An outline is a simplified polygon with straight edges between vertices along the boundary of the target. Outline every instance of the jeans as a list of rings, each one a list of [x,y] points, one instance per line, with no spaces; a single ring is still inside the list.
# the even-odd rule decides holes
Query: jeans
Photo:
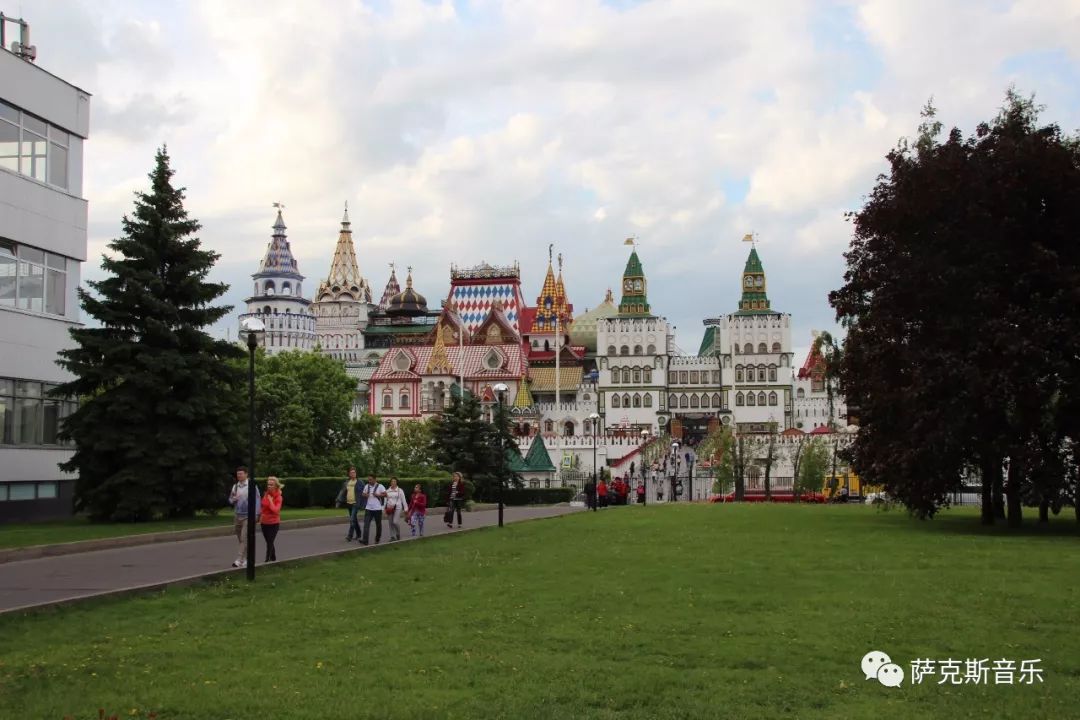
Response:
[[[456,510],[457,522],[459,529],[462,525],[462,507],[464,503],[461,499],[455,499],[450,501],[450,512],[451,510],[450,518],[452,523],[453,517],[453,514]],[[446,523],[450,525],[451,523]]]
[[[411,534],[413,537],[417,536],[417,532],[419,531],[419,536],[423,538],[424,532],[424,527],[425,515],[420,513],[413,513],[410,518]]]
[[[393,514],[387,516],[387,520],[390,536],[390,540],[393,541],[400,540],[401,534],[399,520],[399,514],[396,510]]]
[[[352,540],[354,537],[358,539],[362,537],[358,518],[358,514],[360,507],[358,503],[345,505],[348,511],[349,525],[347,536],[347,540]]]
[[[382,519],[383,511],[381,510],[365,510],[364,531],[361,542],[364,544],[368,544],[370,540],[370,526],[373,518],[376,524],[376,534],[375,543],[381,542],[382,524]]]
[[[276,523],[272,524],[261,524],[262,532],[266,545],[266,562],[276,561],[276,551],[274,543],[279,529],[279,524]]]

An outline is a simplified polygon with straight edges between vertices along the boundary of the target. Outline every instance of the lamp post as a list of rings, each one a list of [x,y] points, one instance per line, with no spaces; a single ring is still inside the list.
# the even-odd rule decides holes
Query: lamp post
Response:
[[[504,472],[500,471],[499,478],[498,507],[498,526],[503,528],[504,522],[504,493],[503,489],[505,483]],[[508,387],[505,383],[500,382],[493,387],[498,397],[499,407],[498,419],[501,424],[505,419],[504,409],[505,397]],[[506,428],[499,428],[499,436],[500,464],[506,464],[506,449],[503,443],[503,434]]]
[[[677,498],[676,489],[678,469],[678,450],[680,446],[680,442],[674,441],[671,446],[672,469],[671,484],[671,489],[670,502],[675,503]]]
[[[249,470],[247,512],[247,543],[246,576],[249,581],[255,580],[255,570],[256,556],[255,545],[256,539],[255,526],[257,514],[256,497],[255,441],[256,437],[255,392],[255,354],[261,336],[265,331],[265,324],[257,318],[247,317],[242,320],[241,327],[247,334],[247,344],[249,352]]]
[[[687,466],[688,478],[687,482],[688,486],[687,490],[688,494],[688,502],[693,502],[693,471],[696,458],[696,453],[694,456],[687,452]]]
[[[592,479],[594,487],[594,493],[593,510],[596,512],[599,498],[597,491],[598,486],[597,469],[597,449],[598,427],[600,417],[598,413],[594,412],[587,416],[591,424],[593,444],[593,468]]]
[[[647,486],[647,469],[644,454],[642,454],[642,462],[641,466],[642,476],[642,484],[645,488],[645,492],[642,497],[642,504],[647,506],[647,498],[649,489]],[[642,449],[647,444],[650,433],[646,428],[641,431],[642,443]]]

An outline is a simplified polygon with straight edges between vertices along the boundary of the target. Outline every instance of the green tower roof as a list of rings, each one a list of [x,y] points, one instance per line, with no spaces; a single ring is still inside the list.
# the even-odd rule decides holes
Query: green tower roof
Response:
[[[623,276],[624,278],[631,277],[639,277],[644,275],[643,269],[635,249],[633,250],[629,259],[628,260]]]
[[[752,247],[746,262],[744,269],[744,273],[763,273],[764,271],[759,257],[756,251],[756,247]]]
[[[625,316],[650,316],[650,308],[647,298],[647,288],[643,268],[635,249],[629,258],[623,276],[623,283],[621,300],[618,309],[618,314]],[[640,289],[630,287],[632,283],[640,281]]]

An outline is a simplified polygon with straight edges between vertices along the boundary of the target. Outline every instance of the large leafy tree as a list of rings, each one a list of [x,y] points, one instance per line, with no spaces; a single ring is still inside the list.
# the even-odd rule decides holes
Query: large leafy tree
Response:
[[[1080,245],[1074,239],[1080,223],[1080,155],[1076,138],[1065,138],[1056,126],[1039,126],[1037,108],[1011,91],[999,116],[966,138],[954,128],[943,143],[931,107],[915,143],[903,143],[889,155],[890,173],[880,179],[865,207],[854,216],[855,228],[844,286],[829,297],[848,333],[839,372],[840,387],[859,410],[861,428],[853,447],[854,466],[863,477],[882,484],[920,517],[932,516],[958,487],[963,467],[980,467],[983,484],[983,523],[995,521],[1002,489],[1007,492],[1009,524],[1020,525],[1022,501],[1037,486],[1042,497],[1062,490],[1047,481],[1055,449],[1070,436],[1063,408],[1076,372],[1080,326],[1075,308],[1080,300]],[[1002,465],[1009,469],[1002,483]]]
[[[61,352],[59,363],[76,377],[56,392],[85,398],[76,412],[64,424],[63,435],[75,441],[76,452],[63,469],[78,473],[75,490],[76,506],[95,519],[142,520],[157,516],[182,516],[223,504],[223,482],[231,468],[230,449],[238,445],[229,389],[239,383],[237,368],[226,361],[242,352],[231,344],[211,338],[203,329],[225,316],[232,307],[213,304],[228,288],[206,280],[219,254],[203,248],[194,234],[201,228],[183,207],[184,190],[173,186],[169,157],[164,147],[157,152],[148,192],[137,192],[133,214],[122,219],[123,235],[108,246],[112,252],[101,261],[108,278],[88,283],[95,293],[79,288],[82,309],[100,325],[72,329],[75,347]]]

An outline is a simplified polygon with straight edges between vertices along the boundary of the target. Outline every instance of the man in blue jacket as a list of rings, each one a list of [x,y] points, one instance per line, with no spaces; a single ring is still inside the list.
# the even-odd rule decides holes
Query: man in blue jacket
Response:
[[[233,567],[242,568],[246,567],[247,561],[247,531],[248,509],[248,471],[244,465],[236,469],[236,482],[232,487],[228,502],[235,508],[235,517],[234,524],[239,543],[239,554],[236,560],[232,563]],[[261,498],[257,485],[255,491],[255,497],[256,523],[261,513]]]

